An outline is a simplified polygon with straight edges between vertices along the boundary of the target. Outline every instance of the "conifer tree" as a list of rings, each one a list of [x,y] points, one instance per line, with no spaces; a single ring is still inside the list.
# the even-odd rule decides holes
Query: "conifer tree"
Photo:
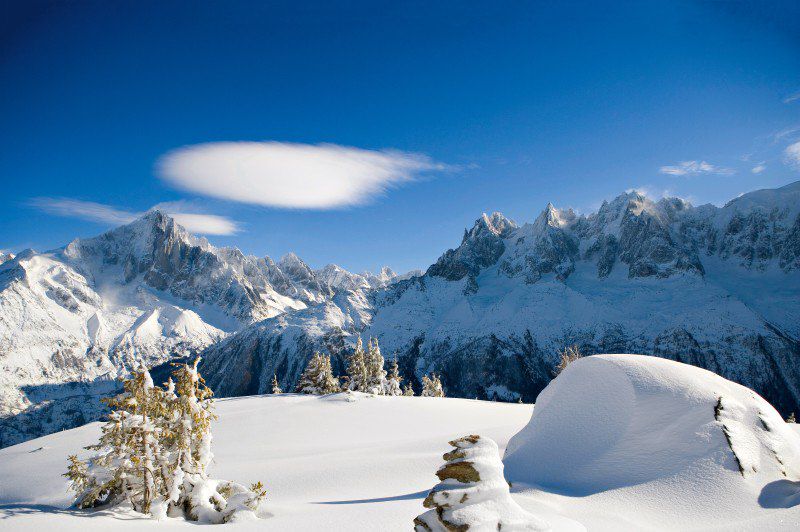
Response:
[[[414,396],[414,391],[411,382],[408,382],[406,386],[403,389],[403,396]]]
[[[367,391],[368,375],[366,361],[366,354],[363,348],[363,344],[361,338],[359,337],[354,351],[350,356],[348,360],[347,373],[348,381],[347,386],[350,391],[359,391],[363,392]]]
[[[277,378],[275,374],[274,373],[273,378],[271,383],[272,393],[273,394],[282,394],[283,392],[277,380]]]
[[[182,505],[181,489],[185,483],[192,486],[208,478],[207,469],[213,459],[211,448],[212,438],[210,423],[217,418],[213,413],[211,400],[213,393],[205,384],[197,369],[200,361],[199,357],[191,364],[173,364],[178,368],[172,373],[175,380],[169,379],[166,393],[169,399],[169,411],[168,421],[169,431],[170,457],[165,463],[164,474],[168,487],[168,501],[175,505]]]
[[[249,489],[234,482],[209,479],[206,470],[212,459],[210,423],[215,417],[211,410],[211,392],[197,371],[198,359],[192,364],[178,364],[165,389],[154,386],[147,369],[137,370],[130,379],[123,379],[123,393],[103,401],[112,409],[108,421],[104,424],[99,442],[86,448],[97,452],[85,463],[73,455],[69,457],[68,469],[65,474],[76,494],[75,506],[86,508],[129,502],[136,511],[162,517],[180,512],[188,519],[212,523],[222,523],[243,512],[255,513],[266,495],[260,482]]]
[[[787,423],[796,423],[795,413],[793,411],[786,420]]]
[[[307,394],[321,395],[338,392],[340,389],[338,379],[333,375],[330,356],[315,353],[310,360],[306,368],[300,378],[297,385],[297,392]]]
[[[381,395],[385,393],[386,379],[387,374],[384,368],[384,360],[379,347],[377,338],[371,338],[368,343],[368,348],[366,356],[367,377],[366,392],[374,394]]]
[[[423,376],[422,381],[423,389],[420,396],[427,397],[445,397],[440,378],[434,373],[432,373],[430,379],[427,375]]]
[[[108,421],[101,429],[102,433],[98,443],[86,448],[97,452],[88,463],[82,463],[74,455],[69,458],[70,462],[66,475],[77,494],[76,505],[82,509],[128,500],[138,512],[149,513],[153,502],[163,489],[163,476],[155,474],[155,462],[162,456],[160,427],[153,421],[164,414],[164,390],[154,387],[148,371],[142,367],[129,379],[123,381],[123,393],[103,400],[112,410]]]
[[[386,378],[385,395],[396,396],[404,395],[401,386],[402,378],[399,374],[399,369],[396,357],[392,361],[387,379]]]

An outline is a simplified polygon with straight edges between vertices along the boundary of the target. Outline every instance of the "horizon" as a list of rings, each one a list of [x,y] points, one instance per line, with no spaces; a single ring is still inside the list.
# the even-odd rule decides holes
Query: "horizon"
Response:
[[[178,216],[171,214],[159,206],[155,206],[137,215],[134,219],[96,234],[78,238],[93,238],[123,226],[140,220],[152,212],[157,211],[171,218],[185,230],[196,237],[208,239],[205,235],[190,230],[179,221]],[[367,273],[380,274],[383,268],[388,267],[400,276],[416,271],[425,272],[441,255],[440,255],[430,263],[406,270],[398,270],[390,264],[383,264],[375,270],[356,270],[344,269],[352,273],[361,274]],[[344,267],[334,262],[327,262],[320,264],[311,264],[292,250],[278,256],[271,256],[267,254],[258,255],[251,253],[246,254],[258,257],[269,257],[277,262],[287,256],[295,255],[315,271],[331,266]],[[523,220],[518,220],[507,217],[502,211],[483,212],[476,218],[472,224],[464,227],[466,232],[480,221],[481,217],[490,217],[496,214],[500,214],[513,223],[519,226],[532,223],[547,208],[547,204],[534,218]],[[800,179],[775,188],[758,189],[740,194],[718,205],[710,203],[700,204],[695,204],[688,202],[693,208],[708,205],[713,205],[719,209],[737,199],[748,194],[765,190],[775,190],[800,184]],[[673,199],[684,199],[677,196],[664,196],[653,198],[647,192],[634,189],[630,189],[612,197],[603,199],[602,203],[610,202],[620,197],[633,193],[637,193],[656,203],[662,200]],[[66,242],[56,247],[43,250],[37,250],[33,248],[27,248],[20,250],[10,250],[0,248],[0,252],[10,252],[14,254],[19,254],[29,250],[48,253],[58,251],[70,243]],[[597,208],[589,212],[576,212],[577,217],[590,216],[597,213]],[[570,207],[561,207],[553,205],[558,212],[571,209]],[[226,247],[239,248],[234,243]],[[446,248],[442,253],[452,248]],[[453,247],[458,247],[458,242]]]
[[[513,221],[533,221],[548,202],[586,214],[626,190],[640,190],[652,199],[675,195],[693,203],[721,205],[743,193],[789,185],[800,178],[800,81],[798,77],[800,7],[793,3],[684,3],[668,5],[529,4],[509,6],[383,6],[354,2],[345,7],[201,3],[190,14],[178,4],[88,3],[12,2],[5,5],[0,61],[2,108],[9,139],[0,147],[0,169],[8,189],[0,201],[0,250],[54,249],[76,238],[94,236],[159,206],[216,246],[235,246],[249,255],[279,257],[293,251],[316,270],[331,262],[353,272],[376,271],[385,264],[398,272],[427,268],[483,213],[500,212]]]

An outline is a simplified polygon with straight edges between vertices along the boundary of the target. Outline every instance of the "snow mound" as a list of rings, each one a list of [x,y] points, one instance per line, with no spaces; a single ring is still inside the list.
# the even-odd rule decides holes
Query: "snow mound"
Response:
[[[509,481],[538,486],[573,496],[591,495],[614,490],[636,498],[645,512],[657,517],[663,511],[675,513],[676,504],[686,509],[685,518],[690,520],[695,509],[703,508],[706,519],[746,517],[756,507],[788,507],[800,494],[800,435],[790,428],[771,405],[751,390],[705,370],[673,361],[638,355],[596,355],[574,362],[538,396],[535,409],[528,425],[509,442],[504,460]]]

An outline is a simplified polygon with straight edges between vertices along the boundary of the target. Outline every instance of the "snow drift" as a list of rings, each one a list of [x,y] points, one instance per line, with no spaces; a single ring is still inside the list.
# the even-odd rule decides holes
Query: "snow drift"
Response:
[[[699,525],[698,516],[709,524],[752,517],[756,508],[788,507],[800,503],[800,437],[771,405],[751,390],[705,370],[673,361],[638,355],[594,355],[574,362],[540,394],[528,425],[509,442],[504,459],[507,477],[512,483],[538,487],[572,496],[604,495],[625,497],[628,504],[636,504],[648,523],[659,526]]]

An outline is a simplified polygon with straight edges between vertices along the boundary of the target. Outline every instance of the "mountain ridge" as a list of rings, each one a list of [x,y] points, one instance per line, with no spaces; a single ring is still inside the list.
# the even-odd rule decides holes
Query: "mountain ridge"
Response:
[[[449,395],[530,402],[551,379],[557,351],[575,342],[587,353],[638,352],[689,362],[754,388],[785,413],[800,406],[800,185],[799,181],[781,188],[751,192],[720,206],[694,206],[678,198],[650,199],[635,191],[623,193],[586,216],[548,204],[531,222],[519,225],[499,213],[481,215],[455,248],[445,251],[427,270],[399,276],[386,267],[377,274],[355,274],[333,264],[314,271],[293,253],[278,259],[246,255],[236,248],[219,248],[187,232],[161,211],[151,211],[129,224],[42,254],[31,250],[1,259],[0,274],[0,447],[97,418],[102,413],[96,398],[115,389],[115,380],[139,364],[155,367],[175,357],[203,355],[203,374],[219,396],[265,393],[274,373],[285,390],[291,388],[314,349],[331,353],[334,370],[343,375],[346,355],[359,335],[377,337],[387,358],[397,357],[403,375],[419,389],[419,378],[431,371],[441,373]]]

